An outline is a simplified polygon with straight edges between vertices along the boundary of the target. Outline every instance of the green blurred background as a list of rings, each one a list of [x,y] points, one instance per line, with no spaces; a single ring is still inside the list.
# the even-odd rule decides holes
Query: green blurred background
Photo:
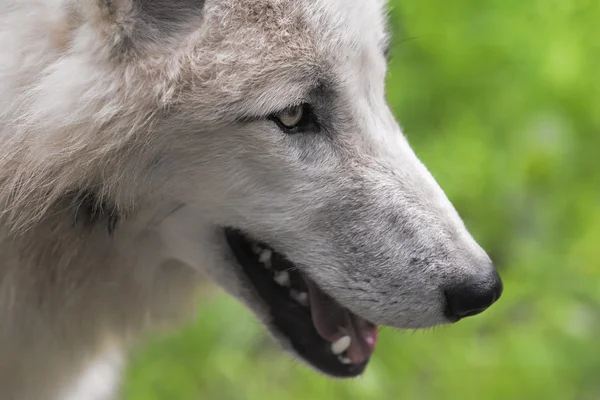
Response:
[[[390,18],[393,42],[388,81],[388,99],[413,147],[441,184],[474,235],[495,262],[506,284],[502,300],[482,315],[451,326],[420,332],[383,329],[376,353],[364,377],[341,382],[323,378],[285,355],[267,339],[261,326],[240,304],[220,293],[202,305],[195,323],[167,336],[156,337],[135,353],[124,384],[124,398],[129,400],[256,399],[296,400],[301,399],[485,399],[600,399],[600,0],[392,0]]]

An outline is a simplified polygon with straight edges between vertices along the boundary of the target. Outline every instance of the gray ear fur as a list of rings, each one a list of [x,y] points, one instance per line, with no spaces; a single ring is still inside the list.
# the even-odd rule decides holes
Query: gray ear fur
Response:
[[[79,9],[85,14],[91,15],[95,19],[99,18],[99,27],[104,30],[113,46],[113,54],[121,56],[143,50],[147,45],[160,44],[185,34],[198,27],[201,20],[202,13],[206,0],[90,0],[99,5],[100,14],[89,14],[84,7]]]
[[[200,17],[206,0],[131,0],[138,15],[139,21],[139,29],[142,29],[141,33],[144,37],[143,28],[154,33],[168,36],[179,33],[181,30],[185,30],[188,25]]]

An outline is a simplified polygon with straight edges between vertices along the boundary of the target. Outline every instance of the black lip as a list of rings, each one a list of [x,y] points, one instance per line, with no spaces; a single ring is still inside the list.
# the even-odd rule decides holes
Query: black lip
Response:
[[[225,237],[237,261],[260,296],[269,308],[272,319],[272,323],[275,328],[289,339],[295,351],[313,366],[322,372],[331,376],[343,378],[356,377],[363,372],[369,360],[359,364],[342,364],[330,350],[330,343],[321,338],[314,327],[309,310],[290,299],[285,289],[274,283],[267,270],[257,263],[250,247],[243,233],[236,229],[225,228]]]

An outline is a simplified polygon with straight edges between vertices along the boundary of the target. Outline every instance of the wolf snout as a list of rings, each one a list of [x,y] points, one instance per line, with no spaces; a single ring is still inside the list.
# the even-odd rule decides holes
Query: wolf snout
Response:
[[[457,321],[463,318],[476,315],[484,311],[500,298],[503,290],[503,284],[497,271],[492,266],[487,272],[473,277],[449,288],[445,292],[447,304],[445,313],[447,317],[453,321]]]

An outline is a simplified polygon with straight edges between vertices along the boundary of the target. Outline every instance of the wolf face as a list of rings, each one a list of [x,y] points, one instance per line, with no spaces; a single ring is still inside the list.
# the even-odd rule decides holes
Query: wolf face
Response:
[[[375,346],[378,323],[403,328],[419,328],[450,322],[480,312],[493,303],[501,293],[501,282],[485,252],[475,243],[441,189],[410,148],[386,104],[384,91],[386,38],[380,4],[376,1],[345,3],[335,1],[291,2],[237,2],[228,5],[227,11],[206,4],[206,24],[210,24],[211,12],[220,17],[221,24],[232,26],[232,32],[218,32],[225,44],[210,55],[218,59],[231,57],[230,63],[216,66],[215,76],[225,75],[222,91],[212,97],[219,99],[234,95],[227,108],[214,108],[214,114],[222,116],[214,130],[199,126],[192,134],[203,137],[188,147],[199,151],[176,158],[187,165],[201,165],[190,182],[203,182],[184,191],[194,212],[183,214],[188,222],[196,215],[204,215],[202,224],[222,229],[227,243],[216,242],[223,253],[235,256],[203,265],[226,289],[243,300],[285,345],[321,371],[335,376],[351,376],[362,372]],[[233,269],[238,273],[222,278],[222,271]],[[195,96],[185,106],[195,105]],[[175,236],[176,226],[168,233]],[[175,225],[186,224],[180,218]]]
[[[121,0],[68,5],[64,17],[70,21],[68,41],[45,60],[44,72],[34,91],[14,102],[13,110],[38,105],[26,115],[28,125],[45,132],[22,157],[11,179],[19,183],[26,167],[39,171],[40,181],[55,183],[44,191],[15,189],[14,198],[35,198],[44,206],[74,187],[92,187],[102,201],[127,214],[116,227],[116,239],[125,241],[141,232],[157,231],[161,245],[117,246],[115,260],[155,251],[157,260],[175,259],[207,274],[256,313],[282,345],[319,370],[332,376],[355,376],[363,371],[376,344],[378,323],[399,328],[418,328],[453,322],[482,311],[499,299],[503,286],[486,253],[476,244],[441,189],[413,152],[384,100],[387,40],[381,1],[293,0],[215,0],[197,1]],[[42,170],[36,157],[59,138],[65,144]],[[151,226],[138,217],[149,212],[155,216]]]

